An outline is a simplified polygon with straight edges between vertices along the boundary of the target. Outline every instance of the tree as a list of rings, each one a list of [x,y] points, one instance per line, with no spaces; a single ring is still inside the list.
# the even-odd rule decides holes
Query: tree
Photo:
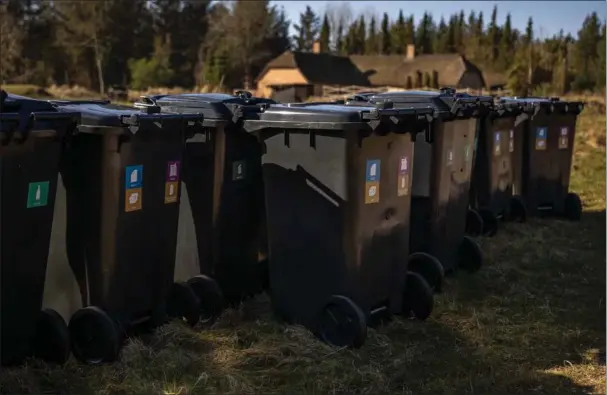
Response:
[[[412,15],[406,20],[405,25],[405,30],[406,44],[408,45],[417,43],[416,42],[416,34],[415,29],[414,16]]]
[[[437,33],[435,38],[434,51],[436,53],[447,53],[449,48],[448,38],[448,28],[447,26],[443,17],[441,17],[438,27]],[[452,28],[451,25],[449,28]]]
[[[355,37],[356,37],[355,41],[356,51],[355,53],[360,54],[365,54],[365,45],[367,32],[366,29],[366,24],[365,20],[364,15],[361,15],[357,25],[358,27],[356,31]]]
[[[499,57],[498,66],[500,70],[506,70],[514,55],[514,43],[512,31],[511,20],[511,15],[507,14],[506,20],[503,29],[500,39],[499,50]]]
[[[381,54],[386,55],[391,53],[391,47],[392,47],[390,31],[390,24],[388,14],[384,12],[381,27]]]
[[[596,70],[605,66],[597,64],[599,59],[599,53],[598,49],[603,35],[601,31],[602,26],[596,13],[592,13],[586,17],[581,28],[578,33],[578,38],[575,47],[573,61],[576,77],[572,84],[572,88],[577,91],[597,89]]]
[[[606,31],[607,27],[605,23],[601,29],[601,37],[597,45],[598,58],[597,59],[596,82],[596,90],[604,93],[606,84]]]
[[[330,42],[331,30],[328,17],[325,13],[320,33],[320,51],[323,52],[329,52],[330,50]]]
[[[494,6],[491,16],[491,21],[489,27],[487,41],[489,47],[488,48],[487,59],[490,65],[494,66],[496,62],[498,57],[499,35],[499,28],[497,24],[497,6]]]
[[[300,14],[300,19],[299,24],[294,25],[296,33],[294,37],[295,45],[297,51],[309,52],[312,50],[314,42],[317,40],[320,22],[319,18],[315,13],[310,6],[307,6],[304,12]]]
[[[434,40],[435,30],[434,23],[432,17],[429,13],[425,12],[423,16],[419,27],[416,33],[416,43],[417,51],[421,54],[432,54],[432,44]]]
[[[370,54],[372,55],[380,53],[379,46],[379,39],[378,41],[379,36],[377,32],[376,24],[376,20],[375,16],[372,16],[369,26],[367,38],[366,40],[365,51],[366,54]]]
[[[337,45],[338,41],[345,42],[344,37],[344,29],[351,24],[353,16],[349,3],[345,2],[328,2],[326,7],[325,14],[328,15],[331,31],[331,37],[330,41],[335,44],[335,51],[339,52],[343,50],[343,45]],[[341,25],[341,37],[339,37],[339,28]]]
[[[335,51],[339,54],[344,54],[345,52],[345,42],[343,32],[343,24],[340,22],[337,29],[337,34],[335,44]]]
[[[22,46],[24,37],[23,33],[19,27],[19,16],[5,4],[0,6],[0,52],[3,56],[0,56],[0,84],[11,78],[16,76],[19,71],[19,64],[22,51]]]
[[[349,27],[346,37],[344,41],[344,46],[343,55],[349,55],[358,53],[357,50],[358,41],[357,43],[358,33],[358,21],[354,21]]]
[[[397,20],[392,26],[390,31],[391,37],[392,49],[392,53],[397,54],[404,54],[406,50],[406,42],[405,31],[406,29],[404,15],[402,10],[399,10],[399,14]]]

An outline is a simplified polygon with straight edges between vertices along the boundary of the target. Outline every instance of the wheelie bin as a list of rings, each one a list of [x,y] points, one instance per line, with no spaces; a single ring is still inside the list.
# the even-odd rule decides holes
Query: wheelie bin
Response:
[[[1,336],[0,352],[2,365],[18,364],[26,357],[33,355],[51,362],[64,363],[70,356],[69,339],[67,325],[61,316],[53,309],[42,309],[50,236],[52,227],[60,157],[65,137],[72,132],[78,118],[77,113],[59,113],[46,102],[9,94],[0,90],[0,244],[1,294],[0,298]]]
[[[482,234],[492,236],[497,233],[500,221],[509,220],[524,222],[526,218],[526,206],[515,185],[515,180],[520,178],[520,174],[515,174],[515,170],[520,172],[520,167],[514,165],[522,161],[522,147],[523,137],[521,131],[515,127],[515,121],[522,112],[522,108],[519,103],[512,102],[508,103],[496,103],[495,107],[485,116],[480,119],[475,158],[470,189],[470,203],[481,216],[483,225]],[[470,228],[476,224],[468,224]]]
[[[578,195],[569,191],[569,186],[577,117],[583,110],[584,106],[582,102],[562,101],[558,98],[511,98],[505,97],[500,99],[500,103],[517,103],[523,107],[523,113],[517,120],[516,131],[522,135],[522,160],[515,163],[515,172],[521,177],[517,180],[515,194],[521,194],[529,216],[557,215],[575,221],[580,220],[582,211],[582,204]]]
[[[438,91],[412,91],[392,92],[357,98],[347,103],[353,106],[361,105],[361,100],[376,103],[388,100],[396,107],[431,108],[435,117],[431,130],[431,144],[422,140],[415,145],[416,154],[414,159],[411,206],[411,224],[410,249],[414,252],[425,252],[437,257],[446,272],[460,268],[473,272],[481,267],[484,259],[480,247],[472,238],[465,234],[469,213],[469,190],[474,158],[474,150],[478,118],[486,115],[493,105],[493,98],[457,94],[454,89],[445,88]],[[479,215],[479,228],[482,229],[482,220]]]
[[[267,245],[264,220],[263,183],[261,171],[261,147],[256,138],[242,130],[242,121],[248,117],[256,115],[274,101],[252,97],[249,92],[239,91],[236,95],[222,94],[198,94],[164,95],[143,97],[135,106],[140,108],[157,107],[164,113],[200,113],[204,115],[203,129],[186,142],[181,178],[185,198],[181,202],[181,211],[175,279],[187,281],[200,299],[201,318],[213,321],[227,304],[233,304],[262,291],[267,284]]]
[[[305,326],[327,343],[337,346],[361,347],[365,342],[367,323],[379,316],[413,313],[419,319],[426,319],[432,311],[433,297],[431,287],[420,274],[407,271],[413,142],[418,133],[428,128],[434,112],[430,109],[398,109],[348,106],[332,104],[270,105],[256,119],[245,119],[244,129],[256,135],[263,146],[262,164],[264,181],[269,250],[270,293],[274,312],[285,321]]]
[[[181,162],[185,139],[201,127],[202,115],[171,115],[140,112],[132,108],[113,105],[106,101],[53,101],[52,105],[59,111],[77,112],[82,115],[76,131],[66,146],[60,166],[66,197],[66,247],[68,260],[80,288],[83,308],[75,312],[70,319],[69,328],[73,354],[80,361],[91,365],[117,360],[123,339],[143,327],[153,328],[163,323],[166,315],[185,319],[192,325],[198,321],[198,298],[185,283],[173,283],[179,210],[179,196],[178,169]]]

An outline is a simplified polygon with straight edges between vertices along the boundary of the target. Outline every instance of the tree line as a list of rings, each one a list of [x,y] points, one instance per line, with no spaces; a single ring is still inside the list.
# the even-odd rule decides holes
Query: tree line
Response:
[[[458,13],[437,22],[427,11],[418,23],[402,9],[394,19],[386,13],[379,17],[361,15],[355,18],[346,3],[331,3],[322,15],[308,6],[293,25],[295,36],[289,36],[291,22],[282,10],[266,1],[235,0],[228,2],[212,2],[208,0],[128,0],[78,1],[8,0],[0,8],[0,81],[7,83],[60,84],[76,84],[103,92],[111,85],[126,85],[138,89],[154,86],[175,86],[188,87],[205,85],[252,88],[253,79],[270,60],[287,50],[312,51],[314,42],[319,42],[321,51],[335,54],[404,55],[409,44],[415,45],[416,54],[461,53],[481,68],[506,75],[510,88],[518,92],[527,91],[536,83],[536,70],[544,70],[550,78],[541,80],[554,92],[595,90],[605,91],[605,25],[594,12],[588,16],[575,37],[562,32],[549,38],[535,38],[532,16],[523,32],[513,28],[511,17],[507,15],[503,24],[497,24],[498,8],[494,8],[487,21],[482,12]]]

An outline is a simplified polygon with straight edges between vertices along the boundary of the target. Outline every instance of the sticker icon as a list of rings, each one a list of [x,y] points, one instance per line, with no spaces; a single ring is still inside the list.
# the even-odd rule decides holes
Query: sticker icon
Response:
[[[50,183],[47,181],[43,182],[35,182],[29,183],[28,189],[27,204],[26,208],[42,207],[48,205],[48,196]]]
[[[368,182],[366,183],[365,204],[379,203],[380,194],[379,187],[379,182]]]
[[[380,180],[380,167],[381,161],[379,160],[367,160],[366,169],[366,181],[369,182],[379,182]]]
[[[568,147],[568,127],[562,127],[560,131],[559,141],[558,145],[559,149],[567,149]]]
[[[545,127],[538,127],[536,131],[536,136],[535,149],[538,150],[546,150],[547,146],[547,128]]]
[[[501,153],[501,132],[497,131],[499,132],[495,132],[494,137],[494,156],[499,156]]]
[[[560,135],[563,137],[567,137],[568,135],[568,127],[562,127],[561,130]]]
[[[514,152],[514,130],[510,130],[509,133],[509,152]]]
[[[180,170],[180,162],[178,161],[169,161],[167,164],[166,181],[169,182],[174,182],[179,180]]]
[[[178,192],[179,182],[175,181],[176,182],[166,182],[165,185],[165,193],[164,202],[165,204],[176,203],[178,200]]]
[[[453,158],[454,156],[453,151],[452,149],[448,149],[447,156],[447,166],[451,166],[453,163]]]
[[[469,145],[465,147],[464,154],[464,158],[465,162],[469,162],[471,159],[471,148]]]
[[[142,209],[142,188],[135,188],[131,189],[127,189],[125,193],[125,212],[130,212],[140,210]]]
[[[399,173],[404,173],[408,172],[408,158],[406,157],[401,157],[400,162]]]
[[[143,185],[143,165],[135,165],[133,166],[127,166],[125,173],[125,189],[141,188]]]
[[[400,196],[405,196],[409,194],[409,175],[407,174],[399,174],[398,178],[398,182],[397,195]]]
[[[239,161],[237,161],[233,162],[232,169],[233,179],[234,181],[239,180],[245,179],[246,177],[246,162],[243,160]]]

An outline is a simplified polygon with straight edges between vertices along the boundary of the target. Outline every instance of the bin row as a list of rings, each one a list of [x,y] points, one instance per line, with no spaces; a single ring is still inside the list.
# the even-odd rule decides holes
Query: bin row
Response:
[[[302,324],[331,345],[357,347],[364,345],[367,327],[386,316],[403,315],[425,320],[433,310],[433,293],[441,290],[445,273],[459,269],[475,272],[483,265],[482,251],[471,235],[495,235],[500,221],[551,212],[579,220],[581,200],[568,190],[576,118],[583,104],[543,98],[497,100],[488,96],[472,96],[445,89],[438,92],[400,92],[356,95],[343,103],[281,104],[246,93],[164,95],[143,97],[133,108],[114,105],[107,101],[40,101],[1,92],[0,103],[0,215],[2,364],[18,363],[29,354],[61,364],[72,354],[89,365],[117,359],[123,339],[143,329],[153,329],[172,317],[194,324],[214,321],[225,307],[267,290],[275,314],[286,322]],[[71,316],[68,326],[56,310],[41,309],[57,189],[65,193],[64,222],[66,262],[77,281],[83,307]]]

